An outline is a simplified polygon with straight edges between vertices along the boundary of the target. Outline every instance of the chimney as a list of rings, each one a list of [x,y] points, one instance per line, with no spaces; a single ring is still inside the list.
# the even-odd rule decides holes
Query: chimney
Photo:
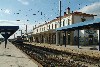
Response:
[[[72,12],[73,14],[73,11]]]
[[[65,13],[70,14],[70,8],[68,6],[67,11],[67,12]]]
[[[36,29],[36,24],[35,27]]]
[[[66,16],[66,12],[64,12],[64,16]]]

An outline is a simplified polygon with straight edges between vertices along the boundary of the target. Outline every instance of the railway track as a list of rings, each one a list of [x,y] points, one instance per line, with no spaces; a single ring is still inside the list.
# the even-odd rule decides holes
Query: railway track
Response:
[[[90,67],[88,66],[92,67],[90,66],[95,67],[93,66],[98,67],[100,67],[100,62],[99,58],[92,58],[88,56],[85,56],[81,54],[77,54],[61,51],[60,51],[48,48],[42,47],[37,46],[29,44],[17,43],[15,44],[14,45],[24,52],[32,58],[38,62],[44,67]]]

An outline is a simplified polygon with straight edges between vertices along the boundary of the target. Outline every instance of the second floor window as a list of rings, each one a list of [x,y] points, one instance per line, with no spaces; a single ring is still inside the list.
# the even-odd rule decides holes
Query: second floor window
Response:
[[[49,28],[50,30],[50,26],[49,24]]]
[[[68,25],[70,25],[70,20],[68,18]]]
[[[37,31],[38,33],[38,28]]]
[[[53,23],[52,25],[52,30],[53,28]]]
[[[40,30],[41,32],[41,27]]]
[[[55,24],[55,30],[57,28],[57,24]]]
[[[65,20],[63,20],[63,26],[65,26]]]
[[[45,26],[44,29],[45,31]]]

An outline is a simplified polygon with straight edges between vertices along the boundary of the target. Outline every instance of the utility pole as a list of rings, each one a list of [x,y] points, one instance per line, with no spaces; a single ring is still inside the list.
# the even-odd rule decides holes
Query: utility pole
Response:
[[[60,32],[56,31],[56,45],[60,44]],[[59,25],[57,26],[61,27],[61,0],[59,2],[59,12],[60,16],[58,24],[59,22]]]
[[[60,20],[59,25],[59,29],[61,26],[61,0],[59,2],[59,9],[60,19],[59,22]],[[61,32],[59,32],[59,46],[60,44],[60,38]]]
[[[61,0],[59,2],[59,8],[60,18],[60,22],[59,25],[60,23],[59,27],[61,27]]]
[[[27,24],[26,26],[26,36],[27,34]]]

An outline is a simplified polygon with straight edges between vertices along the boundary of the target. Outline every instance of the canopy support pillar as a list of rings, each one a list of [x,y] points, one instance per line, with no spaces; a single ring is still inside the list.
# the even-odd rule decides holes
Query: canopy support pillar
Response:
[[[64,31],[65,33],[64,39],[65,45],[66,48],[66,31]]]
[[[7,41],[7,32],[5,32],[5,47],[6,49]]]
[[[78,30],[78,49],[79,47],[79,28]]]
[[[99,52],[100,50],[100,26],[99,28]]]

